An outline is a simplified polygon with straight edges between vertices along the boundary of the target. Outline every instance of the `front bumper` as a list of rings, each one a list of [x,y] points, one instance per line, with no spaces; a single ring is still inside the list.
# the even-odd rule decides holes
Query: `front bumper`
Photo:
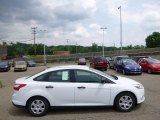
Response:
[[[142,103],[145,99],[145,90],[143,89],[138,89],[136,93],[138,94],[136,94],[137,98],[137,104],[138,104]]]
[[[160,68],[156,68],[152,69],[152,72],[155,73],[160,73]]]
[[[15,71],[23,70],[22,71],[27,69],[25,68],[14,68]]]
[[[138,69],[125,69],[125,72],[128,74],[142,74],[142,70]]]
[[[0,68],[0,71],[4,72],[2,71],[7,71],[9,69],[7,68]]]

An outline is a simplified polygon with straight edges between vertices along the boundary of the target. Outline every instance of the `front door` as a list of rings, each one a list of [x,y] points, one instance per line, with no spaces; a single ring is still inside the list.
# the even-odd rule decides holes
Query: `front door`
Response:
[[[89,71],[81,70],[75,70],[75,80],[76,78],[75,87],[75,105],[77,106],[81,106],[81,105],[85,106],[100,105],[109,105],[110,95],[110,84],[107,84],[101,83],[102,78],[103,77],[95,73]]]

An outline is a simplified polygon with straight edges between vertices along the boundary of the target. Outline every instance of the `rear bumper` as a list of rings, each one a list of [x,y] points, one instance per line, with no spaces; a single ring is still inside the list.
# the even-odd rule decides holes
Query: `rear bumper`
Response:
[[[12,104],[16,107],[21,108],[25,108],[25,106],[19,105],[18,105],[12,102]]]

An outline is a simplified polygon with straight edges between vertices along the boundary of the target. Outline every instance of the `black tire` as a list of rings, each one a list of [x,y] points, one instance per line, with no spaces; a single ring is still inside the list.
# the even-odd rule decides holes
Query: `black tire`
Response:
[[[49,107],[49,103],[45,98],[41,97],[33,97],[35,98],[31,98],[28,103],[27,106],[28,111],[32,114],[31,115],[38,117],[45,115],[48,111],[50,106]]]
[[[146,71],[150,74],[152,74],[152,70],[150,68]]]
[[[133,109],[136,104],[136,100],[134,96],[130,93],[126,92],[120,94],[116,97],[115,102],[114,104],[118,111],[123,112],[129,112]]]
[[[127,75],[126,74],[125,70],[122,70],[123,75]]]
[[[119,71],[117,67],[115,68],[116,72],[120,72]]]

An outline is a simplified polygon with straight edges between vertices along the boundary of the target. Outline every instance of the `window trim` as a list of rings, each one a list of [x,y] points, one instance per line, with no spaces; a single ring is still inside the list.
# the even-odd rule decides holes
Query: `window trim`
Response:
[[[53,82],[58,83],[72,83],[73,82],[72,77],[73,75],[71,73],[71,69],[64,69],[60,70],[55,70],[44,73],[32,79],[37,82],[52,82],[55,83]],[[59,71],[69,71],[69,77],[70,79],[65,82],[62,80],[61,82],[57,81],[48,81],[48,77],[50,76],[52,72],[58,72]],[[36,81],[35,79],[41,76],[41,75],[45,75],[43,74],[49,74],[41,81]],[[46,80],[45,81],[45,79],[46,79]]]
[[[111,83],[111,79],[110,81],[108,78],[96,73],[92,71],[79,69],[75,69],[73,70],[74,72],[74,82],[77,83],[95,83],[95,84],[99,83],[97,84],[102,83],[102,80],[101,78],[101,81],[97,82],[83,82],[85,81],[80,82],[76,80],[76,75],[75,77],[76,73],[75,75],[76,70],[84,71],[88,72],[93,73],[101,77],[102,78],[108,79],[107,80],[106,83]]]

